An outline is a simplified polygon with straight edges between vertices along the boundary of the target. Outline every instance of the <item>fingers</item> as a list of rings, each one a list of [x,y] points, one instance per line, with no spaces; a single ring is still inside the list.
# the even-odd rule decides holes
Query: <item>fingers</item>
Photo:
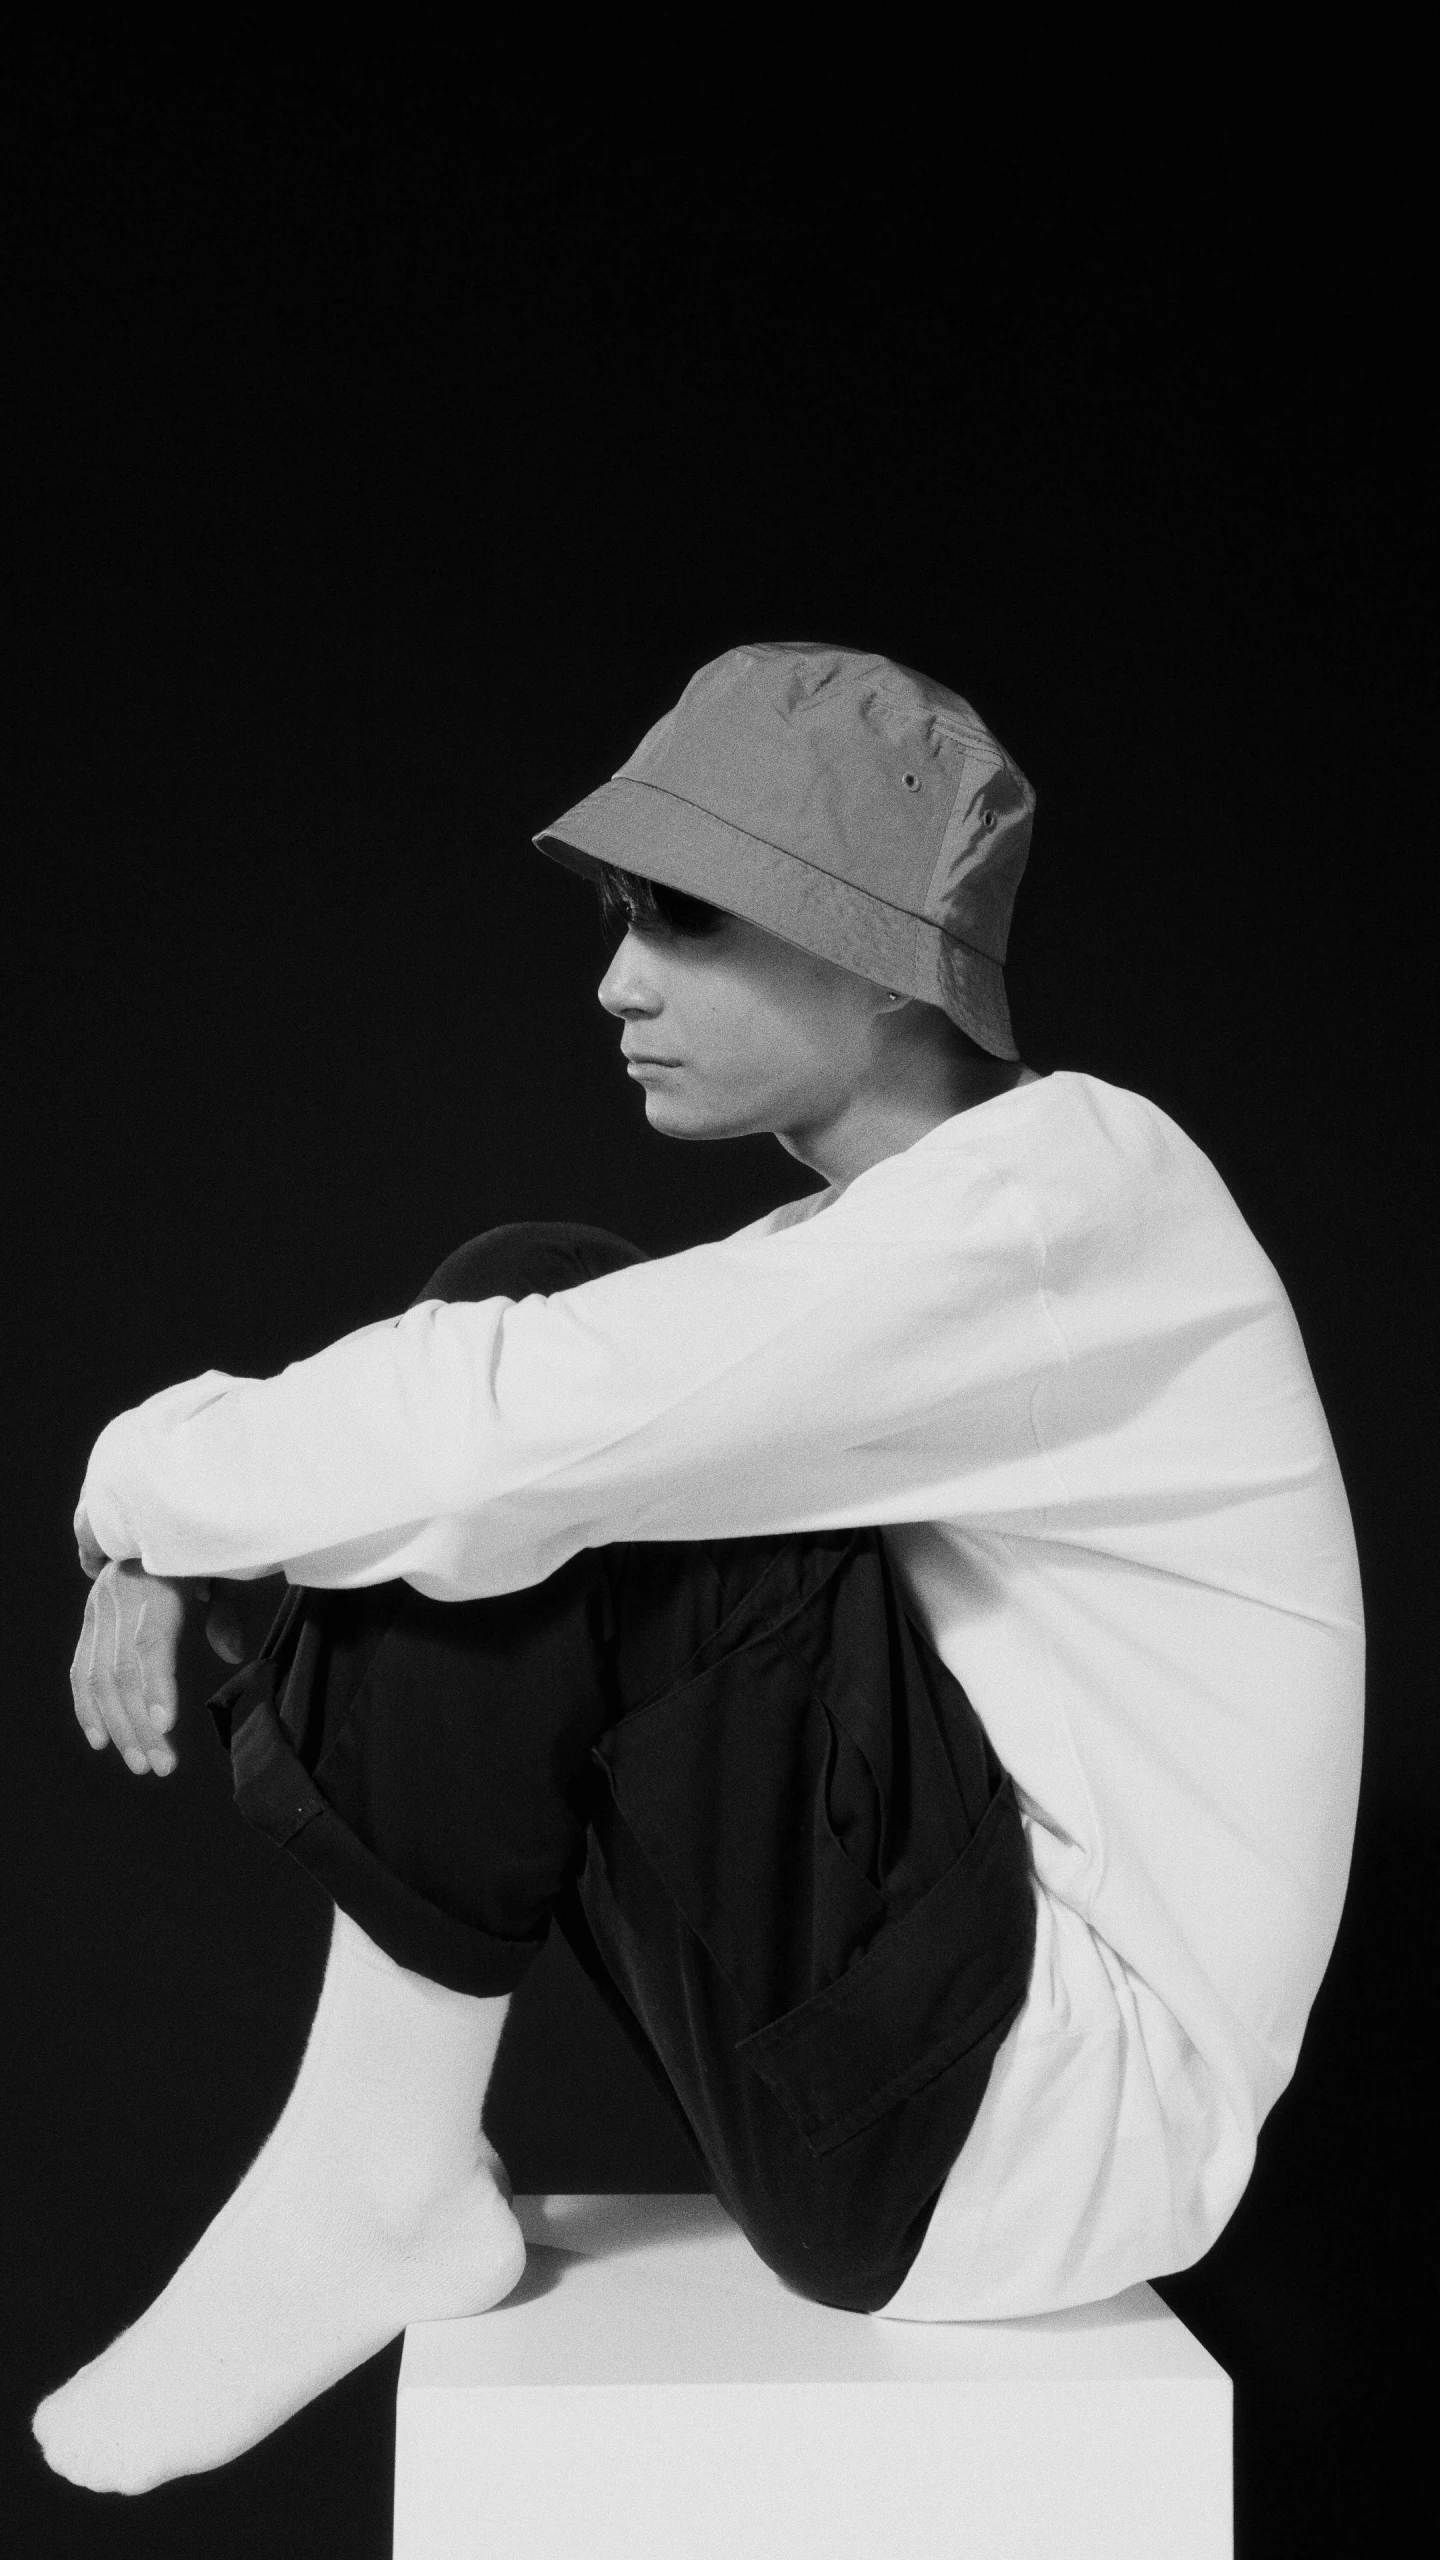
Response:
[[[172,1584],[141,1574],[129,1588],[138,1592],[138,1606],[130,1639],[131,1653],[137,1672],[142,1705],[155,1735],[168,1735],[178,1711],[177,1654],[185,1603]],[[123,1651],[124,1631],[122,1626],[121,1647]]]
[[[70,1677],[75,1714],[92,1748],[104,1749],[110,1737],[95,1694],[94,1669],[96,1634],[95,1625],[96,1591],[94,1585],[87,1600],[80,1638],[71,1666]]]
[[[152,1753],[167,1762],[173,1757],[162,1739],[163,1728],[154,1727],[147,1706],[147,1679],[137,1643],[139,1612],[125,1604],[132,1598],[116,1567],[97,1580],[96,1695],[108,1730],[133,1774],[143,1774],[152,1763]]]
[[[104,1573],[93,1583],[70,1676],[77,1717],[94,1749],[113,1741],[132,1770],[139,1775],[148,1765],[148,1744],[141,1745],[132,1717],[132,1691],[135,1684],[116,1672],[117,1630],[112,1578]]]
[[[76,1715],[93,1748],[112,1740],[135,1775],[150,1768],[163,1775],[175,1767],[175,1755],[165,1739],[178,1707],[174,1659],[184,1610],[184,1597],[177,1585],[146,1574],[136,1563],[108,1564],[92,1586],[71,1676]]]

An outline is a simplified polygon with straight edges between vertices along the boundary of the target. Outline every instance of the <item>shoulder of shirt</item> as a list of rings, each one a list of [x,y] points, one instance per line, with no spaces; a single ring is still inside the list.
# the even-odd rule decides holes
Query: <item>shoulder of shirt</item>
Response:
[[[997,1176],[1043,1192],[1054,1179],[1073,1190],[1079,1175],[1104,1187],[1126,1186],[1138,1176],[1152,1181],[1166,1172],[1204,1173],[1221,1191],[1220,1178],[1200,1148],[1160,1107],[1141,1094],[1077,1071],[1057,1070],[972,1109],[952,1115],[910,1146],[872,1166],[837,1195],[833,1185],[783,1204],[731,1235],[756,1240],[813,1222],[821,1213],[853,1215],[950,1184]]]

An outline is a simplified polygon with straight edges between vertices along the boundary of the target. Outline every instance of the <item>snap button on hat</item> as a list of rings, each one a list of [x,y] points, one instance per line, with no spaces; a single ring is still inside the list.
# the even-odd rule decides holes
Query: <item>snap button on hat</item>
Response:
[[[538,850],[584,874],[607,862],[706,900],[867,978],[935,1004],[993,1055],[1016,1058],[1003,975],[1013,899],[1027,859],[1035,797],[1028,782],[971,706],[944,685],[884,657],[816,643],[737,646],[700,669],[615,775],[534,838]]]

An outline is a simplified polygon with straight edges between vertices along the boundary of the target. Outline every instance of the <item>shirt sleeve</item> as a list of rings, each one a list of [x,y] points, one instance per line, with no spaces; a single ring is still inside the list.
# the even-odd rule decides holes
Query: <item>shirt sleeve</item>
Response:
[[[402,1577],[428,1597],[463,1601],[541,1582],[580,1549],[634,1539],[692,1541],[934,1517],[1015,1520],[1042,1510],[1052,1491],[1030,1422],[1037,1370],[1056,1358],[1038,1294],[1039,1245],[1013,1181],[977,1162],[937,1186],[902,1155],[860,1177],[821,1213],[767,1232],[754,1229],[544,1295],[421,1305],[358,1330],[268,1380],[209,1372],[161,1392],[107,1425],[93,1449],[81,1498],[101,1547],[159,1574],[251,1577],[282,1569],[293,1583],[350,1588]]]

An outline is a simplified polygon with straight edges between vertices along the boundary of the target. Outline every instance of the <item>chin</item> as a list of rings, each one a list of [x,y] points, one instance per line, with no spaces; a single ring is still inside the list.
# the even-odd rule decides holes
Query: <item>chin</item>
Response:
[[[692,1108],[671,1104],[653,1091],[648,1091],[645,1098],[647,1124],[658,1134],[675,1139],[702,1141],[726,1137],[738,1133],[727,1127],[708,1122]]]
[[[704,1137],[711,1134],[706,1128],[694,1126],[685,1115],[666,1108],[663,1103],[657,1106],[654,1096],[646,1095],[646,1117],[648,1125],[658,1134],[678,1138]]]

